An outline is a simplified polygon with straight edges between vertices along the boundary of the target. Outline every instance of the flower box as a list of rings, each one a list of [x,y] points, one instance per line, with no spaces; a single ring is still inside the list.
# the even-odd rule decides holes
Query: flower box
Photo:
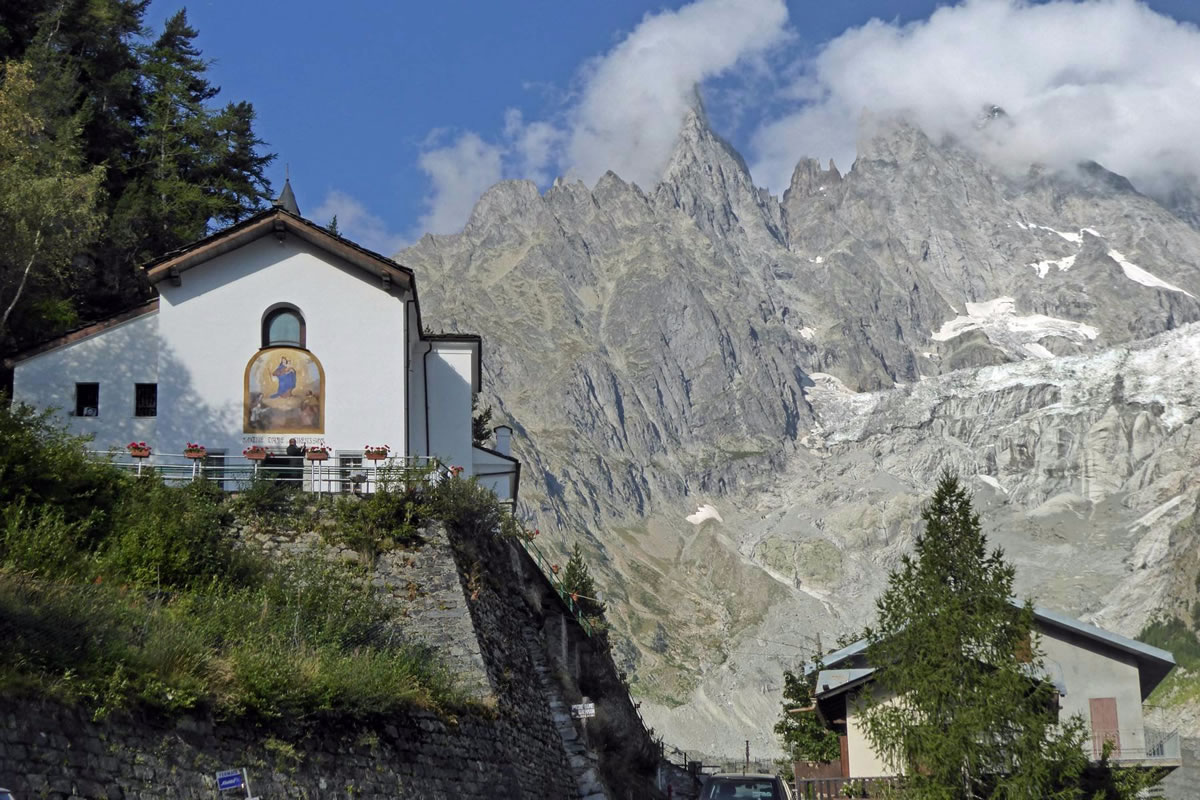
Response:
[[[389,445],[375,446],[368,446],[364,446],[364,459],[372,461],[378,461],[388,458],[390,450]]]
[[[151,448],[144,442],[132,442],[125,446],[130,456],[134,458],[148,458],[151,454]]]
[[[199,444],[188,442],[183,451],[183,455],[190,459],[196,460],[205,458],[208,455],[205,447]]]
[[[262,461],[269,457],[269,452],[263,448],[258,446],[253,446],[243,450],[243,455],[247,460]]]
[[[318,449],[311,449],[307,451],[306,456],[307,460],[312,461],[323,461],[328,459],[330,453],[326,450]]]

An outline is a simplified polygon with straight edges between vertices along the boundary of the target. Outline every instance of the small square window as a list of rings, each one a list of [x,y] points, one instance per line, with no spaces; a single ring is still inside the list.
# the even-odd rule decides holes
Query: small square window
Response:
[[[83,417],[98,417],[99,403],[99,383],[75,383],[75,415]]]
[[[140,417],[155,417],[157,414],[157,384],[153,383],[137,383],[135,386],[135,416]]]

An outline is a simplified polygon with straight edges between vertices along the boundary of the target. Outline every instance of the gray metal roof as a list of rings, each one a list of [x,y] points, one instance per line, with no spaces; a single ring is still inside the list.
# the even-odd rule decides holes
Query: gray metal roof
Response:
[[[1143,699],[1162,681],[1176,664],[1173,654],[1167,651],[1098,627],[1044,607],[1034,607],[1035,620],[1041,625],[1071,632],[1108,648],[1117,650],[1133,656],[1138,665],[1140,686]],[[862,639],[827,655],[822,659],[825,670],[864,655],[867,645],[867,639]],[[811,674],[813,668],[811,664],[805,666],[805,674]],[[854,673],[859,670],[846,670]],[[835,690],[831,684],[830,691]]]

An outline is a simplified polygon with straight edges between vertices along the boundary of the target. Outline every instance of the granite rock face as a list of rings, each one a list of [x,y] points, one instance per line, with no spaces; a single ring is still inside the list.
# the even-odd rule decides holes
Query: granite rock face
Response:
[[[743,159],[692,112],[659,185],[644,189],[608,173],[593,188],[561,180],[543,194],[532,183],[506,182],[487,190],[461,234],[425,238],[396,257],[419,273],[424,304],[453,329],[485,333],[485,384],[498,416],[516,428],[515,451],[523,461],[522,511],[558,544],[583,543],[609,600],[623,658],[651,723],[681,746],[711,754],[736,753],[746,737],[758,753],[772,753],[782,668],[796,666],[816,645],[865,624],[888,570],[911,545],[921,505],[942,469],[953,468],[972,485],[989,534],[1018,566],[1020,585],[1043,603],[1131,634],[1166,602],[1184,543],[1170,533],[1195,508],[1200,325],[1200,230],[1096,164],[1065,173],[1005,174],[951,142],[936,142],[900,119],[870,119],[851,170],[801,160],[782,199],[755,186]]]

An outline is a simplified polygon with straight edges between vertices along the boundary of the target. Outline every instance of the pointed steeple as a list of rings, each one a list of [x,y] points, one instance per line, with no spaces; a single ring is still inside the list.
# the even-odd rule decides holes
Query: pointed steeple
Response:
[[[290,175],[285,178],[285,182],[282,190],[273,203],[273,206],[296,216],[301,216],[295,196],[290,183]]]

